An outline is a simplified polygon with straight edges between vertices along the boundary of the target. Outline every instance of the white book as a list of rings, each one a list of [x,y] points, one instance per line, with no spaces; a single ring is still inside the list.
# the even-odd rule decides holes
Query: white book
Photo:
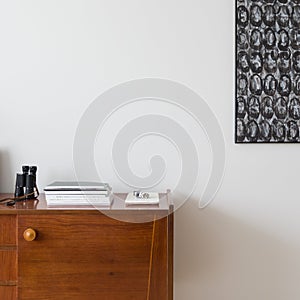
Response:
[[[113,199],[112,195],[110,195],[106,197],[99,195],[57,195],[53,194],[55,195],[45,195],[47,205],[107,205],[107,206],[111,205]]]
[[[47,207],[70,207],[68,208],[77,207],[75,208],[82,207],[89,207],[100,208],[104,207],[107,208],[111,206],[111,203],[80,203],[75,205],[72,203],[73,204],[59,203],[53,202],[55,203],[50,202],[52,203],[47,203]]]
[[[109,195],[110,191],[94,190],[88,190],[70,191],[65,190],[61,191],[53,190],[45,190],[45,195],[96,195],[104,197]]]
[[[56,181],[46,186],[44,189],[45,192],[52,191],[111,191],[111,187],[106,183],[97,182],[79,181]]]

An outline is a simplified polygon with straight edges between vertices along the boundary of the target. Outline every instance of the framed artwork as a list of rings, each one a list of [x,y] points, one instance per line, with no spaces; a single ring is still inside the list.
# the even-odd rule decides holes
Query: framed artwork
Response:
[[[236,0],[236,63],[235,67],[236,73],[236,88],[235,99],[236,103],[235,122],[235,143],[300,143],[299,131],[300,125],[300,0]]]

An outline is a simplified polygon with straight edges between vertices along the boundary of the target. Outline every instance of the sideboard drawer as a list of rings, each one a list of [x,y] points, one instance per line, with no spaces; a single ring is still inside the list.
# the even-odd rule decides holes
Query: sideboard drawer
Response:
[[[16,286],[0,286],[0,299],[7,300],[16,300],[17,298],[17,290]]]
[[[0,215],[0,247],[3,246],[15,246],[16,244],[16,216],[14,215]]]
[[[16,250],[1,250],[1,247],[0,249],[0,282],[9,282],[14,281],[14,283],[17,279],[17,259]]]
[[[19,299],[41,299],[39,295],[44,295],[45,299],[92,299],[97,297],[97,299],[138,300],[146,298],[147,284],[151,243],[152,223],[140,224],[126,223],[111,219],[99,213],[90,215],[84,213],[80,215],[68,215],[60,214],[28,216],[19,216],[19,272]],[[24,240],[24,233],[29,227],[36,231],[36,237],[32,242]],[[49,281],[51,285],[56,288],[49,288]]]

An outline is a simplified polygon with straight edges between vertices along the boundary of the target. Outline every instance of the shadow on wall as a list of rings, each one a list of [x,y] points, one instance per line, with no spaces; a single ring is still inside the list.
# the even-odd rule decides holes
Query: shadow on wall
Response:
[[[11,169],[12,171],[12,167],[9,154],[8,151],[2,150],[0,150],[0,193],[4,193],[11,192],[14,188],[14,174],[12,174]]]
[[[176,212],[175,218],[175,295],[177,300],[185,299],[194,300],[204,299],[209,300],[288,300],[299,299],[300,295],[299,279],[300,275],[300,249],[295,245],[289,244],[265,233],[231,216],[225,214],[217,210],[212,206],[202,210],[197,209],[198,200],[194,199],[190,201],[183,207]]]

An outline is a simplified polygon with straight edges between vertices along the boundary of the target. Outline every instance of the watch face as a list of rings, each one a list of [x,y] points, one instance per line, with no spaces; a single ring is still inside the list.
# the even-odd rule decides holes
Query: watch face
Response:
[[[300,118],[300,102],[298,98],[295,98],[291,99],[289,106],[289,114],[291,118],[295,120],[299,120]]]
[[[253,5],[250,9],[250,21],[252,25],[257,27],[261,25],[262,23],[262,17],[263,15],[261,7],[257,5]]]
[[[280,77],[278,85],[278,93],[282,96],[289,96],[291,91],[291,80],[289,76],[288,75],[284,75]]]
[[[296,51],[293,55],[293,60],[292,58],[293,63],[293,67],[295,71],[295,72],[300,73],[300,51]]]
[[[294,93],[298,96],[300,96],[300,76],[297,76],[294,80]]]
[[[279,97],[281,98],[276,99],[274,104],[274,108],[275,114],[278,119],[285,119],[287,115],[287,105],[286,101],[283,97]]]
[[[299,128],[296,122],[291,120],[287,124],[287,137],[288,141],[293,142],[295,142],[299,140]]]
[[[260,138],[265,142],[269,142],[271,140],[272,136],[272,127],[269,123],[268,121],[264,120],[259,124]]]
[[[263,41],[261,32],[259,30],[255,29],[253,30],[252,31],[250,37],[250,47],[254,50],[259,50],[261,49],[263,45]]]
[[[260,111],[260,105],[258,97],[252,96],[251,96],[248,101],[248,111],[249,117],[256,119],[259,117]]]
[[[264,82],[264,91],[266,95],[270,96],[274,96],[276,92],[277,88],[277,81],[273,75],[271,74],[269,74],[265,77]]]
[[[262,116],[266,119],[272,119],[272,118],[274,114],[273,103],[272,98],[267,96],[268,97],[264,97],[261,104],[261,112]]]
[[[267,74],[268,73],[275,73],[277,70],[277,65],[278,55],[277,51],[269,51],[271,52],[266,52],[264,58],[264,68]]]
[[[248,35],[246,31],[244,31],[246,30],[242,28],[238,30],[237,35],[237,41],[239,49],[247,49],[248,47]]]
[[[277,41],[275,32],[272,29],[268,28],[267,28],[264,33],[264,44],[265,48],[270,50],[274,48],[276,45],[276,43]]]
[[[289,36],[287,31],[283,29],[278,32],[278,46],[279,50],[284,51],[288,50],[289,46]]]
[[[291,70],[291,63],[290,56],[291,56],[289,51],[283,51],[279,53],[278,58],[278,66],[280,73],[289,73]]]
[[[271,27],[275,25],[276,21],[276,13],[275,9],[273,5],[267,5],[264,7],[263,20],[264,24],[267,26]]]
[[[242,119],[238,119],[237,122],[237,127],[236,125],[237,131],[237,138],[239,142],[243,142],[245,140],[246,132],[246,127],[244,121]]]
[[[292,143],[300,143],[300,22],[300,0],[236,0],[236,106],[236,121],[236,142],[245,143],[279,143],[283,142]]]
[[[248,80],[246,76],[247,75],[241,74],[238,77],[237,84],[237,88],[239,92],[240,95],[247,95],[248,85]]]
[[[280,27],[287,27],[289,24],[289,20],[290,14],[288,6],[284,5],[283,5],[279,7],[279,11],[277,13],[277,22]]]
[[[260,53],[258,52],[251,52],[250,54],[249,61],[249,65],[253,73],[261,73],[263,68],[263,59]]]
[[[242,51],[238,53],[238,59],[237,63],[238,67],[242,71],[246,73],[249,71],[249,60],[247,52],[243,51]]]
[[[290,31],[290,35],[291,47],[295,50],[300,50],[300,29],[293,29]]]
[[[278,120],[275,119],[272,124],[272,130],[274,139],[279,142],[283,142],[285,139],[286,134],[286,130],[284,125],[282,121]]]
[[[256,121],[255,120],[251,120],[246,126],[246,135],[250,142],[256,142],[258,140],[259,136],[259,127]]]
[[[297,28],[299,28],[300,24],[300,6],[296,6],[293,8],[291,21],[293,25]]]
[[[237,108],[237,116],[240,118],[244,118],[246,114],[247,110],[246,101],[244,97],[239,97],[238,100],[237,105],[238,103]]]
[[[237,14],[237,21],[239,25],[243,27],[247,26],[249,19],[249,13],[246,7],[241,5],[241,6],[238,7]]]
[[[252,94],[257,95],[261,95],[262,93],[262,81],[261,77],[257,74],[255,74],[251,76],[250,79],[249,87]]]

